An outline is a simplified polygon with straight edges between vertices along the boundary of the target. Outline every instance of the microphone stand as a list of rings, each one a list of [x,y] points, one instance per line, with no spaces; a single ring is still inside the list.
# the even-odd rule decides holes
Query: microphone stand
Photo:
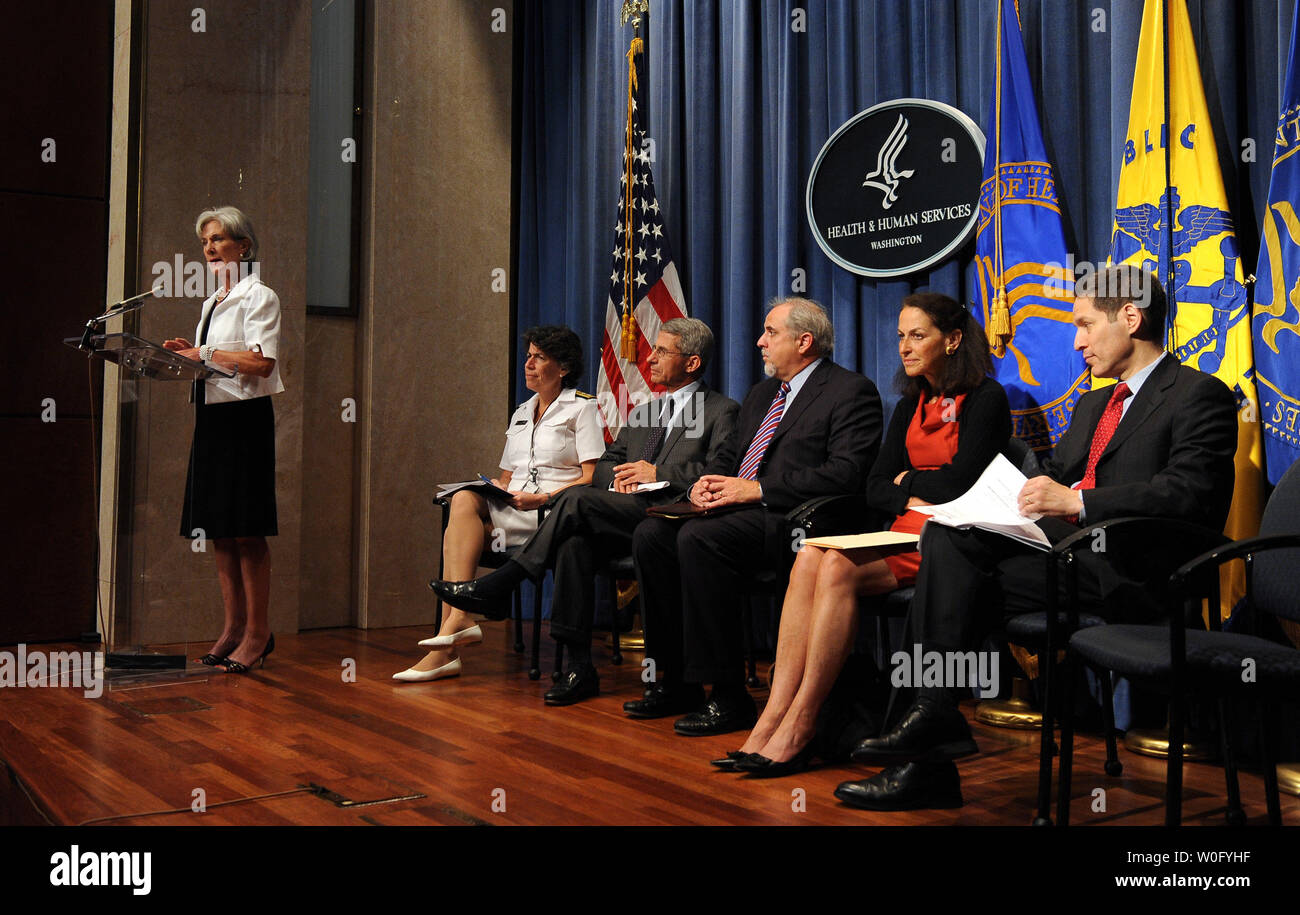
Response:
[[[121,301],[110,307],[105,313],[90,319],[86,323],[78,349],[90,354],[95,352],[92,340],[95,329],[111,318],[127,314],[143,307],[145,299],[154,296],[155,292],[151,290]]]

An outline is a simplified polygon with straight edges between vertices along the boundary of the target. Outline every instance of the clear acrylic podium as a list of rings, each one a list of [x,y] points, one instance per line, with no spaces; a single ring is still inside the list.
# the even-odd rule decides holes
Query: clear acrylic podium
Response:
[[[149,382],[172,381],[195,383],[214,377],[234,378],[234,371],[186,358],[157,344],[130,333],[93,334],[88,327],[86,334],[63,340],[66,345],[118,367],[119,402],[123,413],[147,412]],[[189,673],[209,673],[211,668],[188,665],[189,639],[169,643],[161,651],[146,647],[132,624],[131,601],[122,601],[120,590],[114,601],[113,612],[107,620],[100,617],[104,650],[104,673],[106,685],[111,689],[171,680]],[[117,550],[129,550],[136,531],[130,515],[123,534],[119,525]],[[136,457],[148,457],[148,434],[147,429],[131,437]],[[118,489],[118,497],[129,504],[119,507],[119,512],[133,510],[133,500]]]
[[[157,381],[181,381],[192,382],[216,376],[234,378],[234,372],[183,357],[159,345],[129,333],[90,335],[88,339],[92,355],[118,365],[124,370],[140,378]],[[86,338],[65,338],[64,343],[74,348],[85,350]]]

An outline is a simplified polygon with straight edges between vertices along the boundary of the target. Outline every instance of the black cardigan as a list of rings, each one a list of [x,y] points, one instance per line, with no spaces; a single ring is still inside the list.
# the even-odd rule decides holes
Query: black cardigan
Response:
[[[913,496],[934,504],[950,501],[965,493],[977,480],[994,456],[1005,448],[1012,433],[1008,399],[1002,385],[992,378],[986,378],[965,397],[959,417],[958,449],[952,462],[934,470],[914,470],[905,447],[906,433],[917,408],[918,396],[906,397],[899,402],[892,415],[884,442],[867,481],[866,498],[871,506],[895,516],[905,513],[908,499]],[[909,471],[899,485],[892,483],[899,471]]]

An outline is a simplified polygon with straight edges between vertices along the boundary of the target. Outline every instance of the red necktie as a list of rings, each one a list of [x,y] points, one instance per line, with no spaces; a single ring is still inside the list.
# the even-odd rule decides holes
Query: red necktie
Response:
[[[1095,488],[1096,483],[1096,467],[1100,457],[1107,447],[1121,420],[1124,400],[1132,393],[1126,383],[1121,382],[1116,385],[1113,393],[1094,432],[1084,476],[1078,488],[1082,490]]]
[[[790,385],[783,381],[779,389],[742,461],[738,474],[738,478],[751,480],[756,479],[758,469],[767,448],[781,419]]]

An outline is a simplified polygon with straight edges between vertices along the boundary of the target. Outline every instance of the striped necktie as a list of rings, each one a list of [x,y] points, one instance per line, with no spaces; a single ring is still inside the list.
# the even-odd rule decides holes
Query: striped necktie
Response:
[[[738,475],[742,479],[753,480],[757,478],[757,472],[775,431],[781,420],[790,386],[787,382],[782,382],[779,389],[742,461]]]

